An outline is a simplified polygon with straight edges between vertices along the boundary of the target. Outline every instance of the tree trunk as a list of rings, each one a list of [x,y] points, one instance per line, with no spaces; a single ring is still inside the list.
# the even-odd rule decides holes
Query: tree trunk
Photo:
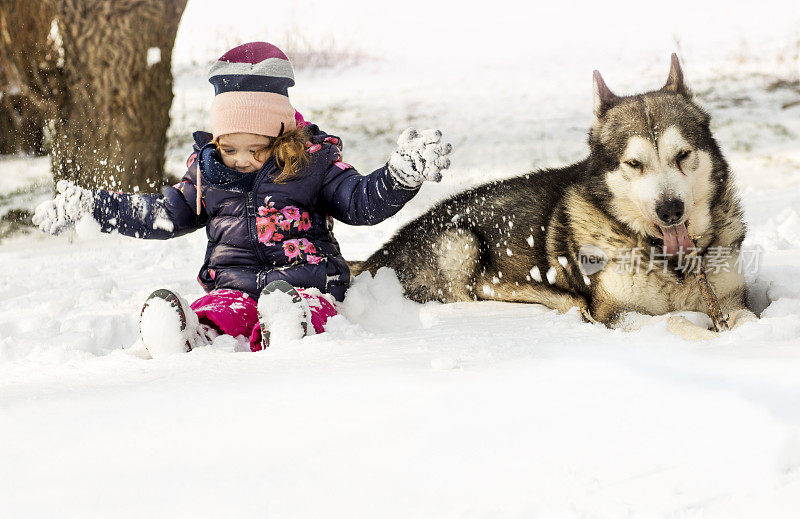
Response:
[[[46,154],[44,127],[45,121],[44,107],[37,104],[34,93],[40,93],[43,98],[52,99],[56,97],[50,88],[48,76],[52,76],[55,60],[54,45],[48,40],[54,11],[44,6],[35,10],[21,0],[0,0],[0,130],[0,154],[23,152],[39,155]]]
[[[161,186],[164,179],[164,162],[172,92],[171,55],[178,26],[187,0],[0,0],[0,66],[9,81],[46,120],[51,140],[51,159],[54,178],[72,180],[86,187],[102,187],[126,190],[152,190]]]
[[[4,94],[0,97],[0,154],[9,154],[16,153],[20,148],[19,135],[15,128],[17,121],[17,116],[14,111],[9,99],[10,95]]]
[[[52,164],[55,178],[73,180],[84,186],[114,188],[124,190],[138,189],[151,191],[163,184],[166,142],[172,93],[171,53],[180,18],[187,0],[61,0],[55,9],[63,45],[63,75],[68,95],[53,124]]]
[[[24,96],[17,96],[10,99],[19,117],[18,135],[20,139],[19,143],[20,151],[37,156],[43,156],[50,152],[45,137],[45,120],[41,112]]]
[[[45,121],[41,113],[25,96],[4,94],[0,99],[0,150],[0,154],[11,154],[21,152],[39,156],[45,155],[49,152],[46,146],[44,133]]]

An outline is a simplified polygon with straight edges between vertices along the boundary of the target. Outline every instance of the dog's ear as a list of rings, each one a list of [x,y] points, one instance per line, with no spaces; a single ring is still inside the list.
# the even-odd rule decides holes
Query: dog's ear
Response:
[[[594,109],[594,114],[596,118],[600,118],[606,111],[617,102],[619,98],[609,89],[598,71],[594,70],[593,75]]]
[[[671,65],[669,74],[666,82],[661,90],[667,92],[676,93],[682,95],[687,98],[692,98],[692,93],[691,92],[684,82],[684,78],[680,63],[676,53],[671,53]]]

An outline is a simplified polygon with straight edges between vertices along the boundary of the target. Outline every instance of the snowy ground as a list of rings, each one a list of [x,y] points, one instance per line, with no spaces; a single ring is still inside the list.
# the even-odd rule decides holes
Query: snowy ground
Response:
[[[203,232],[167,242],[148,242],[100,234],[89,225],[57,239],[35,234],[4,240],[0,248],[0,517],[538,517],[798,517],[800,505],[800,105],[781,108],[800,99],[797,84],[775,85],[778,78],[796,79],[797,64],[781,61],[782,47],[775,45],[744,52],[687,52],[685,74],[713,117],[715,131],[740,184],[750,229],[747,245],[764,249],[760,268],[748,283],[762,319],[712,341],[688,343],[656,324],[634,333],[607,330],[535,305],[484,303],[421,306],[404,299],[390,271],[358,278],[327,333],[255,354],[241,352],[241,343],[226,337],[186,355],[152,361],[137,343],[137,316],[143,300],[155,287],[170,287],[193,299],[202,293],[194,280],[205,245]],[[407,62],[366,62],[353,69],[299,72],[292,102],[309,118],[345,140],[345,158],[365,173],[385,160],[397,134],[408,125],[440,127],[455,146],[452,169],[441,185],[429,185],[396,217],[374,228],[335,227],[347,257],[364,258],[397,228],[443,197],[483,181],[582,159],[591,110],[591,58],[487,63],[479,69],[448,62],[424,69]],[[168,165],[178,175],[187,152],[186,135],[204,121],[210,94],[203,71],[178,67]],[[0,208],[31,206],[46,196],[47,159],[0,158]],[[667,75],[668,53],[643,51],[639,60],[610,61],[600,70],[613,90],[625,94],[659,86]]]

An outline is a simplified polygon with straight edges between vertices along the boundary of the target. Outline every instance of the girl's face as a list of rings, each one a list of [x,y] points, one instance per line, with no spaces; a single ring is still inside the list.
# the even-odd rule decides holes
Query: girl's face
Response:
[[[258,171],[262,166],[269,156],[269,152],[265,148],[270,142],[270,138],[265,136],[247,133],[233,133],[220,136],[218,139],[218,145],[221,157],[224,165],[241,173],[250,173]]]

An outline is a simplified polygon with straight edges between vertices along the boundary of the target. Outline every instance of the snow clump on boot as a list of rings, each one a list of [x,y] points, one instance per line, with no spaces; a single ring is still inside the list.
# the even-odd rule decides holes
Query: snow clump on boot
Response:
[[[305,301],[292,296],[297,292],[289,293],[276,289],[273,293],[262,293],[258,303],[258,312],[263,335],[265,335],[265,341],[269,346],[282,345],[298,340],[305,336],[308,332],[313,333],[309,328],[310,321]]]
[[[143,344],[153,358],[188,352],[197,347],[209,344],[209,339],[199,323],[197,315],[192,311],[185,300],[173,292],[160,290],[153,293],[146,302],[142,311],[140,321],[140,333]]]

